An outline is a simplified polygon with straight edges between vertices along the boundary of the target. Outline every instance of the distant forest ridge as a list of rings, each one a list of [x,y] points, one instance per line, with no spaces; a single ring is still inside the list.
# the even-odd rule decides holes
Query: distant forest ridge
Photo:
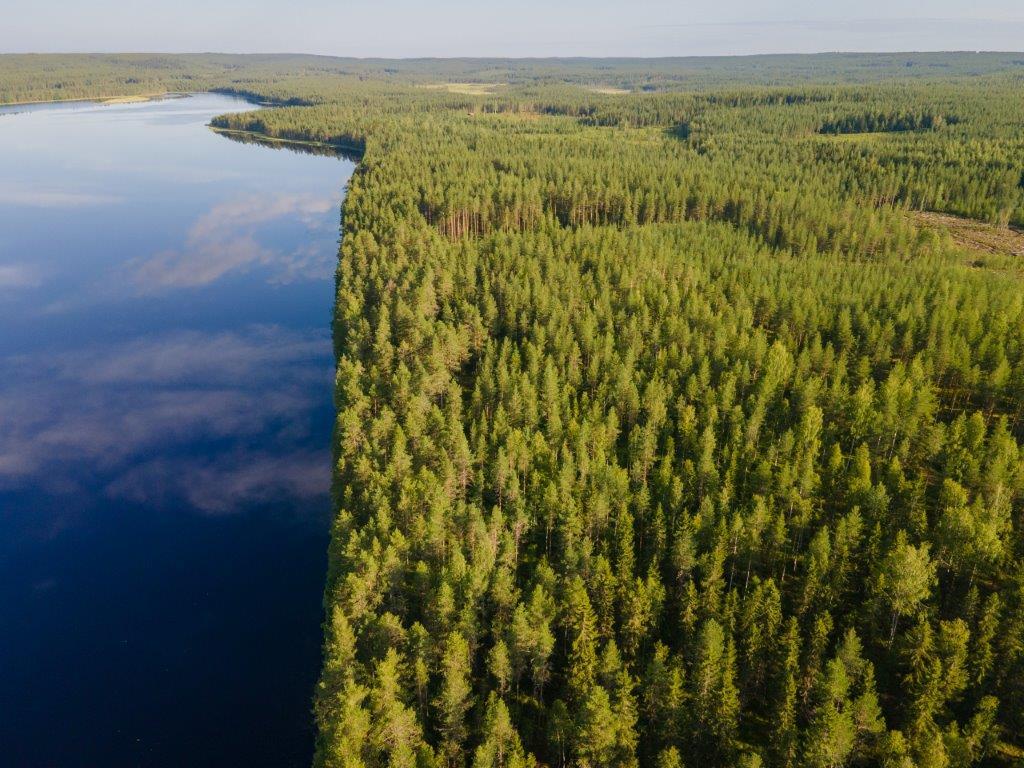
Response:
[[[844,53],[726,57],[485,59],[481,58],[435,59],[367,59],[291,54],[0,54],[0,103],[126,95],[163,91],[193,91],[287,78],[329,77],[368,78],[398,83],[469,82],[516,85],[569,84],[641,91],[696,89],[732,85],[781,85],[799,83],[869,83],[890,80],[930,80],[982,76],[1003,73],[1024,73],[1024,53]]]

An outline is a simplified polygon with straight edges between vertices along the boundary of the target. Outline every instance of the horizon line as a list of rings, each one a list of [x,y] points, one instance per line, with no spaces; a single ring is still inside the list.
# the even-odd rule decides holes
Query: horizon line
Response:
[[[296,51],[258,51],[176,50],[77,50],[55,51],[0,51],[0,57],[13,56],[132,56],[155,55],[180,56],[302,56],[353,61],[432,61],[585,61],[589,60],[614,61],[664,61],[694,59],[810,57],[837,55],[867,56],[876,55],[917,55],[936,54],[959,55],[1024,55],[1024,50],[998,49],[965,49],[904,49],[882,50],[844,49],[810,51],[712,54],[691,54],[646,56],[598,55],[534,56],[487,55],[431,56],[363,56]]]

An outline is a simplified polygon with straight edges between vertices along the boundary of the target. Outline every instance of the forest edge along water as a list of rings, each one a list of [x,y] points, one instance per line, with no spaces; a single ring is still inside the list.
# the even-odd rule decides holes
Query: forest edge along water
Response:
[[[6,329],[0,344],[0,602],[7,629],[0,635],[0,740],[7,765],[308,765],[312,754],[311,700],[320,657],[321,606],[329,514],[332,353],[329,332],[341,197],[352,163],[324,147],[247,146],[208,129],[211,119],[226,112],[256,108],[251,102],[225,95],[177,93],[174,98],[106,103],[87,101],[0,106],[0,320]]]

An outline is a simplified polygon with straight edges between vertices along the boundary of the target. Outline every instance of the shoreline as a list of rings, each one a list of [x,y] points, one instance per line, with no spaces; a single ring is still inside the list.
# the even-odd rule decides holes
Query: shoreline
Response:
[[[308,140],[276,137],[255,131],[248,130],[224,128],[208,124],[208,128],[217,133],[251,138],[256,141],[274,144],[302,146],[319,148],[339,153],[347,153],[358,156],[362,156],[362,150],[352,145]]]
[[[26,333],[11,353],[41,361],[56,348],[72,355],[115,322],[116,332],[85,352],[93,365],[115,365],[123,349],[128,354],[185,356],[187,376],[168,385],[191,403],[189,429],[138,449],[113,470],[89,455],[60,460],[59,474],[72,478],[74,500],[87,511],[75,524],[72,571],[99,574],[59,585],[60,595],[98,619],[90,643],[112,648],[128,634],[127,651],[100,676],[117,701],[83,717],[83,729],[110,732],[142,710],[133,737],[88,745],[87,764],[131,765],[141,753],[171,765],[183,762],[177,748],[161,740],[163,703],[187,698],[213,676],[240,682],[226,699],[238,721],[218,736],[224,745],[200,750],[197,768],[240,754],[239,763],[305,764],[312,762],[314,731],[310,701],[322,660],[323,587],[330,530],[329,439],[334,418],[331,325],[341,199],[352,166],[334,159],[210,137],[205,124],[222,111],[254,109],[243,100],[205,92],[104,110],[98,99],[50,99],[68,111],[11,107],[0,119],[8,181],[0,181],[0,208],[10,222],[0,239],[0,300],[17,336],[23,306],[47,301],[73,310],[64,333]],[[232,473],[239,458],[301,467],[327,463],[311,482],[227,496],[186,496],[163,484],[151,495],[108,501],[106,485],[134,466],[183,458],[186,471],[213,465]],[[91,649],[35,623],[34,603],[11,611],[12,652],[29,679],[44,680],[43,693],[0,682],[15,712],[37,695],[48,695],[49,659],[59,658],[58,670],[87,664]],[[68,551],[36,536],[38,508],[49,514],[50,497],[31,478],[0,524],[4,537],[26,544],[33,560],[4,575],[44,597],[55,594],[36,572],[62,574]],[[150,377],[117,374],[89,382],[87,420],[97,428],[145,418]],[[80,745],[62,735],[40,753],[35,733],[48,731],[50,718],[29,713],[12,740],[0,735],[13,762],[57,764],[83,753]],[[32,414],[39,391],[58,399],[79,388],[75,382],[45,384],[33,365],[19,364],[5,383],[5,398]],[[274,420],[327,424],[281,435],[275,424],[257,434],[241,421],[222,427],[224,397],[248,403],[265,399]],[[147,632],[152,595],[168,584],[169,606],[159,606],[153,615],[180,628],[183,637],[202,636],[203,654],[199,659]],[[221,702],[209,699],[176,714],[173,728],[186,732],[216,718]],[[80,697],[91,697],[91,679],[62,685],[59,718],[78,719]],[[126,605],[140,616],[138,632],[118,626],[115,615]],[[140,519],[139,525],[108,524],[107,508],[113,503],[117,513]],[[107,596],[127,571],[135,578],[113,606]],[[215,223],[190,251],[187,239],[205,218]],[[224,261],[219,247],[239,241],[243,259]],[[163,549],[144,562],[132,554],[157,539]],[[258,349],[283,350],[267,375]],[[268,715],[259,698],[270,689],[279,712]],[[262,729],[268,743],[252,747],[251,729]],[[252,655],[237,651],[242,637],[259,647]],[[289,257],[272,264],[261,255],[279,251]],[[267,667],[278,671],[268,684],[258,678]],[[240,580],[228,561],[248,566]],[[182,561],[191,563],[192,576],[180,578]],[[262,610],[255,630],[244,618]],[[150,294],[138,277],[161,287]],[[138,687],[140,699],[121,706]],[[52,514],[61,515],[59,494]]]
[[[162,92],[158,93],[112,96],[79,97],[67,99],[32,100],[0,103],[0,108],[49,104],[72,104],[93,103],[101,105],[118,105],[150,102],[167,99],[185,98],[194,94],[183,92]],[[255,131],[221,128],[207,123],[208,128],[214,132],[250,138],[257,141],[273,144],[312,147],[331,151],[337,153],[347,153],[355,157],[362,156],[362,149],[351,145],[317,141],[276,137]],[[231,92],[225,93],[217,90],[193,92],[197,94],[207,93],[231,96],[242,99],[260,108],[272,108],[281,104],[271,101],[255,101],[248,95]]]
[[[66,99],[46,99],[23,101],[4,102],[0,103],[0,108],[19,106],[27,106],[45,104],[80,103],[91,102],[104,105],[111,105],[133,103],[141,103],[165,99],[187,97],[189,93],[173,92],[164,92],[160,93],[110,96],[77,97]]]

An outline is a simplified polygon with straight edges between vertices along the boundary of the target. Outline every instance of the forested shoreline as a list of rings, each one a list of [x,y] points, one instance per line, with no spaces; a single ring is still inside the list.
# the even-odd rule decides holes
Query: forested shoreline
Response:
[[[218,128],[349,148],[362,156],[344,202],[335,309],[334,519],[325,597],[324,665],[316,695],[317,765],[354,767],[703,766],[1012,766],[1024,759],[1024,423],[1024,273],[1013,251],[974,250],[915,212],[961,216],[1005,233],[1024,222],[1024,54],[780,57],[752,75],[750,61],[469,62],[179,61],[124,86],[190,82],[281,105],[215,120]],[[0,93],[29,93],[41,85],[0,59]],[[480,93],[458,92],[463,81],[489,85]],[[104,62],[98,81],[116,74],[117,62]]]

